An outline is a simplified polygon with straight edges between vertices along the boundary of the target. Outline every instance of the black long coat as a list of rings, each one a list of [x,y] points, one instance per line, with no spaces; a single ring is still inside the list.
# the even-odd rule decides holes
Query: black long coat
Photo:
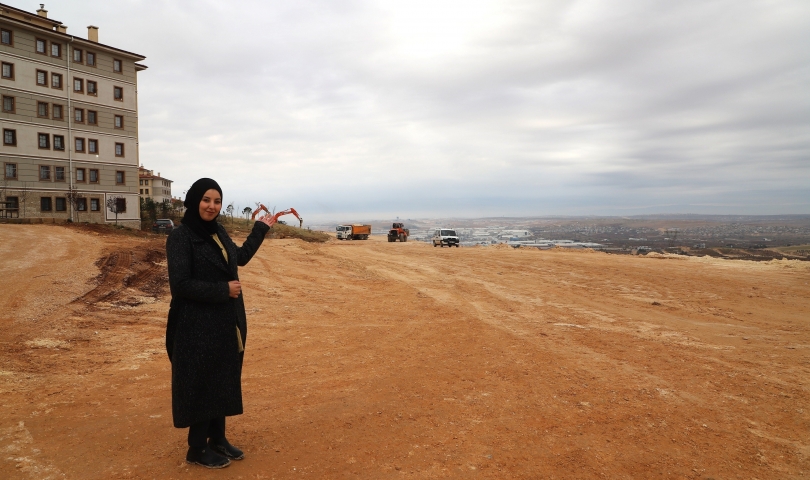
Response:
[[[241,331],[243,346],[247,337],[246,315],[242,295],[235,299],[229,297],[229,281],[238,279],[237,267],[248,263],[260,246],[269,227],[257,221],[250,235],[241,247],[237,247],[227,234],[222,226],[218,226],[219,236],[228,254],[227,266],[220,249],[211,239],[202,238],[185,225],[175,228],[168,237],[166,245],[170,288],[172,297],[166,335],[166,346],[172,365],[172,406],[174,426],[180,428],[217,417],[242,414],[241,377],[243,353],[239,353],[236,326]]]

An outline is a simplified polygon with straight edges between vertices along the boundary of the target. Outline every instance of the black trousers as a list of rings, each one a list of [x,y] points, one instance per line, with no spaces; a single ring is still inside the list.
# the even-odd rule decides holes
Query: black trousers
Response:
[[[224,416],[193,424],[190,426],[188,436],[188,443],[190,447],[199,448],[205,448],[207,444],[207,439],[219,440],[225,438],[225,418]]]

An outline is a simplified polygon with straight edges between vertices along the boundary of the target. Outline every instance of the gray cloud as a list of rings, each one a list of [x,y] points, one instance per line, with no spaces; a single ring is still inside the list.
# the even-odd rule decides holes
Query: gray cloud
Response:
[[[146,55],[150,69],[139,75],[141,162],[175,180],[176,195],[200,175],[220,179],[227,198],[245,206],[257,200],[312,211],[311,215],[428,216],[460,215],[623,214],[630,210],[702,213],[808,213],[810,193],[810,52],[806,47],[810,10],[808,2],[532,1],[400,2],[343,1],[279,3],[273,2],[127,1],[93,4],[69,0],[48,6],[52,16],[70,25],[100,24],[103,42]]]

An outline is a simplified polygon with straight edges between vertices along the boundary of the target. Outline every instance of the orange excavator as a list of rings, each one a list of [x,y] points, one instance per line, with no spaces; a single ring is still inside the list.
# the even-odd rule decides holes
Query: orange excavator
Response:
[[[279,217],[284,215],[291,214],[295,215],[299,220],[299,228],[301,228],[303,224],[303,220],[294,208],[290,208],[286,210],[281,211],[273,215],[268,209],[267,207],[260,203],[259,206],[252,214],[251,220],[256,220],[257,215],[263,211],[267,213],[259,218],[265,218],[269,216],[272,220],[277,221]]]

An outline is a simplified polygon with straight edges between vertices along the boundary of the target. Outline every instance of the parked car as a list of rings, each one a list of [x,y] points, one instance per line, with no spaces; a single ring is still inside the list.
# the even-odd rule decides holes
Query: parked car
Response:
[[[167,234],[171,232],[174,227],[174,222],[170,219],[158,219],[153,223],[152,230],[153,233],[163,233]]]
[[[459,238],[457,235],[455,230],[442,228],[435,230],[432,238],[432,242],[434,247],[439,246],[444,247],[445,245],[449,247],[459,247]]]

